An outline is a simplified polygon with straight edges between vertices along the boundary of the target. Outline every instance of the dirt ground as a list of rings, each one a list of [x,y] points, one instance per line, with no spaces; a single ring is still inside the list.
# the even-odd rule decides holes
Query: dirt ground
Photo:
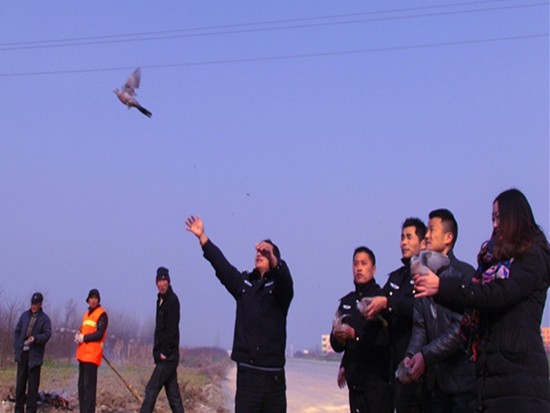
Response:
[[[222,383],[230,363],[225,360],[207,360],[203,359],[193,361],[190,366],[179,366],[178,371],[178,380],[186,413],[230,413],[225,407],[226,403],[226,397],[223,390]],[[107,413],[139,412],[140,404],[121,380],[106,364],[102,364],[98,370],[98,382],[96,412]],[[59,394],[69,402],[73,412],[79,412],[77,388],[78,376],[78,365],[67,363],[48,362],[42,367],[40,391]],[[125,379],[136,391],[139,396],[143,396],[145,386],[152,372],[154,366],[121,366],[115,367]],[[14,397],[15,390],[16,368],[1,369],[0,376],[0,413],[14,413],[14,403],[6,400],[10,397]],[[157,413],[170,413],[170,409],[163,389],[156,403]],[[48,413],[63,412],[63,409],[59,409],[43,406],[39,408],[39,413]]]

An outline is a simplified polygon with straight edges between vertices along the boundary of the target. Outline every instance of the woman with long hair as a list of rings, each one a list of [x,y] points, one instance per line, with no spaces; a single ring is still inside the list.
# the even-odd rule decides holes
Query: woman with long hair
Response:
[[[517,188],[502,192],[494,201],[492,214],[493,234],[490,241],[484,244],[478,256],[479,266],[473,278],[468,280],[438,278],[434,273],[415,277],[416,297],[433,296],[439,304],[465,312],[461,332],[471,360],[476,362],[478,396],[474,411],[502,413],[511,412],[550,412],[550,386],[548,361],[541,336],[540,329],[547,292],[550,282],[550,247],[546,237],[536,222],[530,206],[525,196]]]

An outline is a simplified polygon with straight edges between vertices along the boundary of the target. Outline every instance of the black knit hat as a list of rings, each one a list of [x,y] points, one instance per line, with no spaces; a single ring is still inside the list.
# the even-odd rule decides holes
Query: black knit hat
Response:
[[[86,302],[93,296],[97,296],[98,300],[99,303],[100,301],[100,295],[98,289],[94,289],[96,288],[89,290],[88,296],[86,300]]]
[[[160,281],[161,280],[167,280],[170,284],[170,278],[168,269],[164,267],[159,267],[157,270],[156,278],[156,282]]]

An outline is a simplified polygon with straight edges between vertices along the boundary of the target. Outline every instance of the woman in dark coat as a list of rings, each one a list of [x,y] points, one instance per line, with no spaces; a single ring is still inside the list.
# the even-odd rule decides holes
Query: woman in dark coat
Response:
[[[550,249],[547,239],[535,221],[530,205],[524,195],[515,188],[500,194],[494,201],[492,214],[494,238],[489,244],[489,250],[481,251],[479,257],[480,265],[472,280],[462,280],[454,278],[440,279],[433,273],[425,276],[415,275],[415,287],[418,292],[417,296],[435,296],[436,302],[457,310],[467,310],[460,331],[468,343],[471,359],[476,361],[478,399],[474,411],[499,413],[514,412],[550,412],[550,386],[548,362],[540,331],[542,317],[550,280]]]

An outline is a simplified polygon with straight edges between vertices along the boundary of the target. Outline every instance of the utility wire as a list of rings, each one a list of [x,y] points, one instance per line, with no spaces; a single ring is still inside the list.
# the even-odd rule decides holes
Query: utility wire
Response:
[[[258,62],[296,59],[350,55],[408,50],[432,48],[498,42],[518,40],[524,40],[549,37],[549,33],[543,33],[530,35],[470,40],[414,45],[376,48],[345,51],[340,51],[278,56],[219,60],[196,62],[150,65],[142,65],[141,68],[153,69],[215,65]],[[94,69],[85,69],[67,70],[0,74],[0,77],[13,77],[36,76],[70,74],[91,73],[134,70],[135,66],[130,67],[118,67]]]
[[[222,29],[260,25],[291,23],[296,22],[351,17],[363,15],[371,15],[389,13],[414,11],[431,9],[455,7],[467,5],[473,5],[487,3],[502,2],[506,0],[482,0],[480,1],[466,2],[432,6],[425,6],[388,10],[355,13],[301,18],[277,20],[258,22],[198,27],[192,28],[157,31],[125,34],[109,35],[86,37],[36,41],[32,41],[11,43],[0,43],[0,46],[8,46],[27,45],[79,41],[115,38],[137,36],[155,35],[159,34],[176,33],[204,30]]]
[[[399,20],[462,14],[506,10],[533,7],[546,6],[550,3],[545,2],[498,7],[481,8],[466,10],[438,12],[401,16],[396,16],[350,20],[337,22],[327,22],[289,25],[278,27],[254,28],[235,30],[226,30],[201,33],[188,33],[189,31],[208,30],[215,30],[219,28],[246,27],[254,25],[289,23],[300,21],[334,18],[343,16],[347,17],[368,14],[380,14],[389,12],[370,12],[345,15],[298,19],[224,26],[216,26],[193,29],[186,29],[170,31],[94,37],[58,40],[0,44],[0,51],[69,47],[91,45],[136,42],[210,36],[284,30],[317,27],[331,26],[383,21]],[[454,5],[467,5],[498,1],[503,0],[486,0],[481,2],[471,3],[458,3]],[[402,11],[418,10],[444,6],[428,6],[401,10]],[[135,36],[139,38],[122,39],[119,37],[130,37]],[[169,33],[181,33],[179,34],[167,34]]]

